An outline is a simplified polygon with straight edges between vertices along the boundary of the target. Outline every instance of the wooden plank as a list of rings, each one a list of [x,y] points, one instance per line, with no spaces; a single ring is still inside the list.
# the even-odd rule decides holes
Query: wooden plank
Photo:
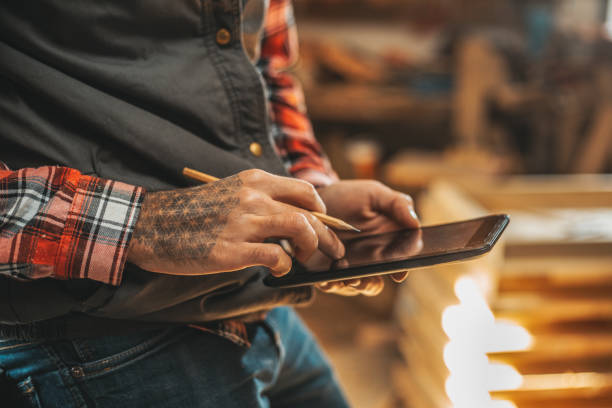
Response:
[[[383,180],[388,184],[403,190],[419,189],[426,188],[433,182],[439,179],[454,180],[459,178],[478,182],[478,180],[490,178],[501,173],[505,167],[508,167],[508,158],[504,158],[485,153],[454,151],[443,154],[419,151],[404,151],[395,155],[383,168]]]
[[[529,350],[503,353],[490,353],[489,357],[491,361],[505,363],[514,367],[523,374],[539,374],[571,371],[575,372],[602,371],[612,368],[612,333],[603,332],[598,334],[565,334],[555,333],[534,336],[533,344]]]
[[[502,269],[499,285],[500,292],[522,290],[549,291],[562,290],[579,291],[606,287],[612,283],[612,256],[594,257],[565,257],[561,258],[557,257],[546,256],[544,257],[524,257],[507,259]]]
[[[489,211],[505,211],[509,209],[551,208],[549,207],[560,208],[574,207],[578,208],[591,207],[610,207],[612,200],[612,175],[589,174],[561,176],[549,175],[507,177],[498,179],[480,180],[476,183],[460,179],[454,180],[459,188],[470,198]]]
[[[612,406],[612,373],[560,373],[556,374],[528,375],[523,377],[523,385],[517,390],[490,393],[493,398],[510,400],[516,403],[519,408],[543,407],[568,408],[579,408],[608,407]]]
[[[508,250],[470,265],[466,263],[456,268],[437,267],[411,276],[412,280],[399,293],[413,304],[412,313],[400,319],[408,333],[401,342],[402,350],[410,369],[431,377],[422,381],[437,384],[446,372],[442,354],[445,336],[441,335],[440,319],[445,307],[454,299],[454,284],[459,277],[482,270],[481,280],[492,286],[489,298],[496,318],[513,321],[527,328],[533,335],[534,343],[528,351],[496,353],[489,356],[492,361],[510,364],[526,377],[520,390],[492,393],[492,398],[512,400],[521,408],[552,406],[556,408],[574,407],[612,407],[612,327],[612,253],[606,242],[599,243],[600,249],[594,243],[559,245],[553,242],[547,244],[562,250],[562,256],[542,253],[543,243],[533,243],[534,253],[529,256],[516,254],[517,242],[506,242]],[[463,188],[460,182],[436,181],[421,201],[421,216],[428,223],[444,222],[450,219],[462,219],[505,208],[564,208],[612,207],[612,177],[581,177],[527,178],[505,180],[499,184],[486,180]],[[545,376],[563,374],[567,370],[580,371],[581,376]],[[497,287],[496,273],[501,273]],[[589,376],[587,372],[596,372],[597,376]],[[553,385],[546,389],[541,384]]]
[[[504,294],[498,297],[492,306],[496,318],[510,320],[526,326],[544,323],[579,321],[612,320],[612,297],[595,299],[557,299],[531,292]]]

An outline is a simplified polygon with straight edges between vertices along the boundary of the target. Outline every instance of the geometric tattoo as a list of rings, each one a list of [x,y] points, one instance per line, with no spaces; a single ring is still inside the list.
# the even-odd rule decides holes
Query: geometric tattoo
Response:
[[[215,182],[211,184],[199,187],[149,193],[145,197],[140,216],[132,237],[138,244],[152,252],[153,257],[178,262],[197,259],[204,260],[210,253],[214,247],[218,236],[227,223],[229,213],[240,203],[237,193],[242,184],[240,177],[236,175]]]

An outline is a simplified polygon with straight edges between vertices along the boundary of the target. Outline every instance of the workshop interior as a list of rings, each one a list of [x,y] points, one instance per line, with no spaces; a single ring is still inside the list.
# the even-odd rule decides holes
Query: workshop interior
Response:
[[[424,226],[501,213],[510,214],[510,226],[490,254],[472,261],[414,269],[402,285],[387,285],[381,296],[344,298],[321,293],[311,307],[298,309],[329,355],[352,406],[360,408],[595,408],[612,407],[612,175],[612,27],[612,0],[298,0],[294,4],[300,44],[300,59],[294,70],[302,82],[315,133],[341,178],[374,178],[411,195]]]

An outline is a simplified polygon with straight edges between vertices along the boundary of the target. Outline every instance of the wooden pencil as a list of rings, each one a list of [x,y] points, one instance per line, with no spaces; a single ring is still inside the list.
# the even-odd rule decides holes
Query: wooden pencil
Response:
[[[322,222],[328,226],[340,230],[349,231],[360,232],[360,230],[342,220],[319,212],[311,211],[312,214]],[[199,171],[189,168],[185,167],[183,170],[183,175],[189,178],[200,181],[206,183],[214,182],[220,179],[218,178]]]

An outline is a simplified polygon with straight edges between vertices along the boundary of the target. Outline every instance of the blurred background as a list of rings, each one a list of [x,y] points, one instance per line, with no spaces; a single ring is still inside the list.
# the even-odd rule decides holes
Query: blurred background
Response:
[[[612,407],[612,175],[612,126],[612,0],[297,0],[295,6],[302,55],[295,72],[302,81],[313,126],[341,178],[375,178],[414,196],[423,224],[447,222],[501,211],[513,218],[503,240],[489,256],[462,264],[414,270],[403,285],[389,284],[381,296],[374,298],[343,298],[321,294],[312,307],[299,310],[330,356],[352,404],[359,408],[441,408]]]

